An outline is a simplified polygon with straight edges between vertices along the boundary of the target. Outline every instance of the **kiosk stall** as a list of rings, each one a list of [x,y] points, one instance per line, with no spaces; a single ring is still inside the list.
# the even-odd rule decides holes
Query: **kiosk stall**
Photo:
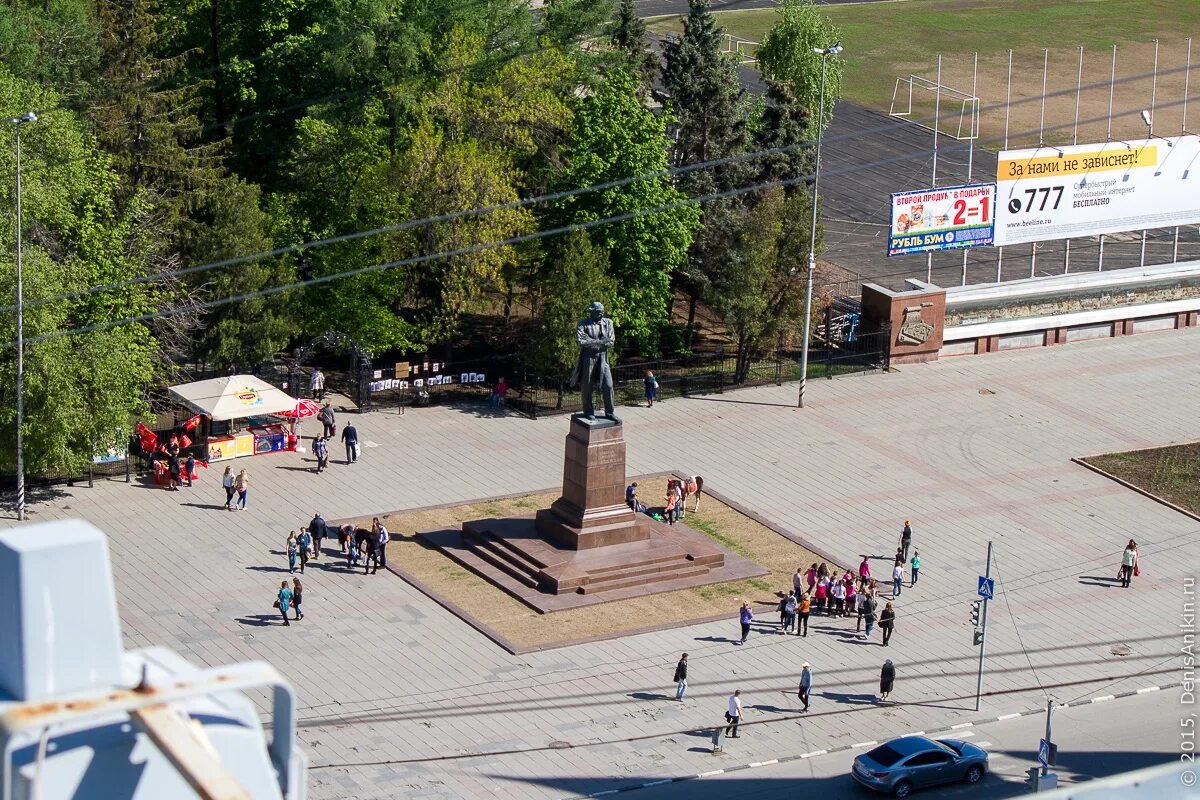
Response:
[[[170,393],[184,405],[209,419],[207,445],[207,462],[295,449],[296,442],[288,427],[275,421],[269,417],[296,416],[298,401],[279,389],[253,376],[247,375],[234,375],[170,387]],[[242,421],[247,423],[243,429],[237,425]]]

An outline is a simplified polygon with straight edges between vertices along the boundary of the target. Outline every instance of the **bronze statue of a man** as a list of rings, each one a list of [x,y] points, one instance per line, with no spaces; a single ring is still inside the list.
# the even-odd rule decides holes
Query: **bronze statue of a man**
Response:
[[[604,306],[599,302],[594,302],[587,308],[588,316],[577,323],[577,339],[580,345],[580,354],[570,380],[571,387],[580,384],[584,418],[590,420],[595,418],[593,393],[598,383],[602,395],[605,411],[604,417],[615,422],[621,422],[614,412],[614,387],[608,360],[608,352],[615,342],[614,326],[611,319],[604,316]]]

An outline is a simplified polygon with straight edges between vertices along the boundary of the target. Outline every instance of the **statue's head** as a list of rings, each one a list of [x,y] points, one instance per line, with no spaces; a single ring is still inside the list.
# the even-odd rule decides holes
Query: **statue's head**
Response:
[[[594,321],[598,321],[603,317],[605,308],[602,303],[598,301],[594,301],[588,306],[587,311],[589,317]]]

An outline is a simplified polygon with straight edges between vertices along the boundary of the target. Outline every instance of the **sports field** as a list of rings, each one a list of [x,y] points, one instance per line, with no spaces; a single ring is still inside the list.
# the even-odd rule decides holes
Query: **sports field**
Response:
[[[1182,107],[1188,36],[1194,36],[1187,129],[1200,127],[1200,4],[1192,0],[897,0],[821,7],[841,30],[846,62],[844,97],[878,110],[891,110],[897,78],[913,74],[933,80],[939,52],[943,55],[942,84],[969,94],[972,86],[972,53],[980,53],[976,93],[981,99],[981,129],[988,148],[998,149],[1004,133],[1009,49],[1013,49],[1010,145],[1035,144],[1044,117],[1045,141],[1068,143],[1073,138],[1080,45],[1084,48],[1082,82],[1085,88],[1079,95],[1079,142],[1104,140],[1108,133],[1109,80],[1112,70],[1113,44],[1117,46],[1116,85],[1113,94],[1113,139],[1146,135],[1139,113],[1155,100],[1155,134],[1177,134],[1183,125]],[[721,12],[718,18],[732,35],[758,42],[778,17],[776,10]],[[945,96],[941,105],[942,131],[956,132],[963,104]],[[916,89],[912,108],[915,116],[933,115],[933,92]],[[660,32],[680,29],[677,17],[655,20],[651,27]],[[1043,48],[1049,49],[1046,88],[1051,95],[1042,110]],[[1154,38],[1159,38],[1157,87],[1151,77],[1155,59]],[[905,85],[899,95],[907,106],[908,91]]]

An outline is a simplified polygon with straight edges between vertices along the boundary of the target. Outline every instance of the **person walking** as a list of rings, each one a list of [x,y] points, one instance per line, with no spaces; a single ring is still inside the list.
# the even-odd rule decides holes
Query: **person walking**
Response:
[[[811,596],[808,594],[802,594],[797,609],[798,618],[796,626],[796,634],[807,637],[810,612],[811,612]]]
[[[893,690],[895,677],[895,669],[892,659],[886,659],[883,665],[880,676],[880,699],[886,701]]]
[[[810,594],[813,592],[817,579],[817,565],[815,561],[805,573],[805,578],[807,586],[807,593]]]
[[[799,598],[804,594],[804,590],[805,584],[803,572],[801,567],[797,567],[796,571],[792,578],[793,589],[796,597]]]
[[[314,400],[320,402],[324,399],[325,387],[325,376],[319,367],[314,369],[310,377],[310,391]]]
[[[193,486],[193,477],[195,474],[195,467],[196,461],[194,455],[190,451],[184,463],[184,476],[186,479],[186,484],[189,488]]]
[[[248,477],[245,469],[241,469],[236,477],[234,484],[237,497],[236,509],[240,510],[246,510],[248,493]]]
[[[287,580],[282,580],[280,589],[277,594],[277,598],[274,604],[275,608],[279,609],[285,625],[290,626],[290,622],[288,618],[288,611],[291,605],[293,597],[293,593]]]
[[[296,567],[299,556],[299,543],[297,535],[295,531],[291,531],[286,542],[286,552],[289,564],[289,572],[294,574]]]
[[[308,525],[308,529],[311,535],[313,544],[313,558],[318,561],[321,556],[322,545],[323,539],[329,537],[329,530],[328,525],[319,512],[314,512],[314,516]]]
[[[329,401],[326,401],[318,413],[317,417],[323,426],[323,434],[326,439],[332,438],[335,432],[336,424],[335,414]]]
[[[360,450],[357,430],[352,422],[344,427],[341,438],[345,444],[347,464],[356,463],[358,459]]]
[[[1130,539],[1122,554],[1121,566],[1119,572],[1119,579],[1123,588],[1127,588],[1131,585],[1132,577],[1140,575],[1138,546],[1134,539]]]
[[[892,594],[893,599],[897,598],[901,593],[903,578],[903,572],[902,561],[898,561],[893,565],[892,578],[893,587]]]
[[[328,466],[329,451],[328,448],[328,440],[323,434],[314,438],[313,447],[313,452],[317,460],[317,465],[316,470],[317,474],[321,474]]]
[[[222,478],[222,485],[225,491],[226,498],[224,507],[228,510],[233,511],[233,501],[235,492],[234,485],[234,477],[231,466],[226,466]]]
[[[295,611],[295,619],[298,621],[303,619],[302,604],[302,597],[303,587],[299,578],[292,578],[292,605]]]
[[[305,572],[306,566],[311,554],[312,540],[311,535],[306,528],[302,528],[298,537],[300,568],[301,575]]]
[[[673,485],[669,485],[664,500],[665,501],[664,514],[666,520],[669,525],[673,525],[676,520],[677,498]]]
[[[386,559],[386,546],[390,540],[390,534],[384,525],[380,522],[379,518],[375,517],[372,523],[372,533],[375,541],[376,559],[376,565],[386,568],[387,564]]]
[[[348,548],[346,552],[346,565],[351,568],[356,568],[359,563],[362,544],[362,540],[357,536],[355,531],[352,528],[348,533]],[[351,528],[348,524],[346,527]]]
[[[869,562],[867,555],[863,555],[862,560],[859,566],[859,578],[864,581],[871,579],[871,574]]]
[[[807,712],[809,708],[813,677],[810,665],[807,661],[802,664],[802,673],[799,680],[798,693],[798,697],[803,704],[802,712]]]
[[[647,403],[647,407],[652,407],[657,399],[659,384],[658,380],[654,375],[653,371],[647,370],[644,379],[644,391]]]
[[[740,698],[740,689],[734,692],[729,698],[726,714],[727,725],[725,729],[726,736],[731,736],[731,738],[738,738],[737,732],[743,710],[742,702]]]
[[[489,399],[489,407],[496,409],[503,409],[506,397],[508,390],[508,385],[505,377],[501,376],[495,385]]]
[[[682,655],[676,667],[673,680],[677,683],[676,700],[683,703],[687,687],[687,663],[688,655],[685,651]]]
[[[858,593],[855,580],[851,575],[844,580],[845,590],[845,615],[856,616],[857,612]]]
[[[910,562],[910,571],[911,579],[910,586],[915,586],[918,580],[921,561],[919,551],[914,551],[914,554]]]
[[[791,592],[785,600],[784,612],[783,631],[784,634],[795,630],[798,605],[798,601],[795,592]]]
[[[912,540],[912,531],[910,521],[906,519],[904,523],[900,537],[900,549],[902,552],[901,562],[908,561],[908,555]]]
[[[859,590],[857,597],[857,611],[856,632],[861,632],[864,618],[865,601],[871,596],[870,582],[866,580],[861,580]]]
[[[874,596],[868,596],[864,602],[863,615],[865,622],[865,630],[863,636],[864,640],[869,639],[875,625],[876,619],[876,602]]]
[[[686,514],[686,497],[683,480],[675,480],[673,483],[676,500],[676,517],[677,521],[685,518]]]
[[[880,614],[879,621],[879,626],[882,632],[882,645],[886,647],[889,646],[889,642],[892,634],[894,625],[895,613],[892,602],[888,602]]]
[[[741,638],[739,644],[744,645],[749,635],[753,614],[752,610],[748,601],[743,601],[739,613],[739,619],[741,630]]]

